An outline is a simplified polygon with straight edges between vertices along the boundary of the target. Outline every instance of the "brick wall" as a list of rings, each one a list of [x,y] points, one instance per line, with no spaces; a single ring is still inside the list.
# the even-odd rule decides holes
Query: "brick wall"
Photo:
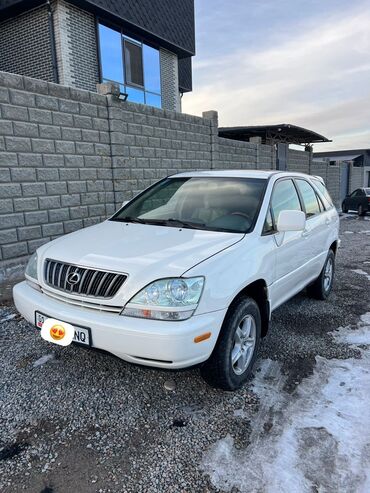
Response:
[[[56,51],[57,56],[59,81],[61,84],[88,90],[92,91],[96,91],[96,85],[99,81],[97,49],[96,40],[95,19],[94,15],[78,8],[62,0],[55,0],[52,5],[53,9]]]
[[[160,59],[161,81],[162,104],[162,108],[177,111],[181,111],[179,87],[179,82],[178,59],[176,54],[164,49],[160,49]]]
[[[0,23],[0,70],[28,76],[48,81],[54,81],[52,63],[50,41],[50,36],[48,24],[48,12],[46,6],[42,6],[26,13]]]

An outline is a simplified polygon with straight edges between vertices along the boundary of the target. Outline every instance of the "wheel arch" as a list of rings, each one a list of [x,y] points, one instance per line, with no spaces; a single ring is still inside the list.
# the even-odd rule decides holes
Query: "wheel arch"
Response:
[[[227,314],[232,310],[234,305],[240,298],[248,296],[253,299],[257,304],[259,308],[261,316],[261,333],[262,337],[266,336],[270,325],[271,310],[268,292],[268,287],[266,281],[263,279],[259,279],[252,282],[243,288],[234,298],[230,304],[228,309]]]
[[[338,249],[338,240],[336,240],[330,245],[329,250],[332,250],[335,256],[336,256]]]

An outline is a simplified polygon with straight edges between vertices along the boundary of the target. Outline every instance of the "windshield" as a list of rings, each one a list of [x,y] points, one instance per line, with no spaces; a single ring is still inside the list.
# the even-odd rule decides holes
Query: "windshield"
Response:
[[[159,182],[144,192],[125,206],[112,217],[113,221],[135,222],[167,226],[230,232],[245,233],[249,232],[253,229],[263,197],[267,180],[261,179],[217,177],[183,177],[181,178],[168,178]]]

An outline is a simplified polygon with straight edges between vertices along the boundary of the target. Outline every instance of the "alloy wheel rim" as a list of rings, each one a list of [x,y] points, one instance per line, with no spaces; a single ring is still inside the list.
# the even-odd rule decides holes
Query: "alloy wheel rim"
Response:
[[[324,287],[325,291],[328,291],[330,289],[333,277],[333,262],[331,258],[329,258],[326,264],[324,274]]]
[[[234,334],[234,339],[233,348],[231,352],[231,363],[233,370],[236,375],[242,375],[248,367],[253,356],[256,343],[256,323],[254,317],[249,314],[244,317],[240,322]]]

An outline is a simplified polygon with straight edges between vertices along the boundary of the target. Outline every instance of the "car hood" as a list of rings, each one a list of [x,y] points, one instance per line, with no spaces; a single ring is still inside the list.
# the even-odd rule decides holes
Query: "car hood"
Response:
[[[130,223],[126,223],[111,221],[106,221],[97,225],[86,228],[60,238],[44,246],[40,251],[40,256],[44,259],[49,258],[77,265],[126,273],[138,283],[142,285],[159,278],[180,276],[192,267],[224,249],[229,247],[242,239],[244,234],[208,231]]]

